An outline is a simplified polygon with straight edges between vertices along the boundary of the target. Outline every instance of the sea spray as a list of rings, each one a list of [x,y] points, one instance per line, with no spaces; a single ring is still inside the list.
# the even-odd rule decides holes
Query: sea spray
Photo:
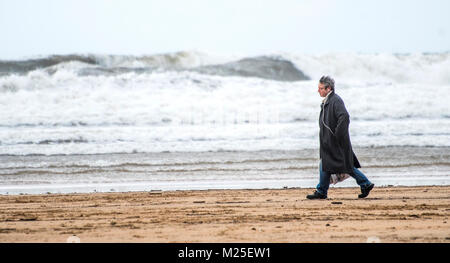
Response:
[[[317,93],[317,79],[323,74],[333,75],[336,80],[336,92],[343,98],[350,113],[352,142],[360,146],[450,146],[450,116],[446,106],[450,98],[450,58],[449,53],[425,54],[331,54],[316,55],[294,54],[270,54],[252,57],[218,57],[199,52],[178,52],[176,53],[139,56],[109,55],[57,55],[17,61],[0,61],[0,154],[85,154],[127,152],[254,150],[277,150],[310,149],[317,147],[317,122],[321,100]],[[436,84],[440,90],[436,94]]]

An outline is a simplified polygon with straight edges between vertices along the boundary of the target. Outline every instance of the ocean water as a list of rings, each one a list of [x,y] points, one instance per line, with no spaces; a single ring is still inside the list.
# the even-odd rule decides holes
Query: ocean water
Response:
[[[318,156],[318,117],[322,98],[317,93],[317,80],[326,73],[336,79],[336,91],[343,99],[351,117],[350,132],[353,145],[367,155],[366,162],[377,161],[374,167],[395,167],[392,174],[378,168],[378,174],[386,174],[380,182],[387,184],[450,184],[450,170],[449,160],[450,138],[450,53],[414,54],[363,54],[345,53],[314,55],[284,53],[263,55],[254,57],[216,56],[200,52],[178,52],[178,53],[138,56],[85,54],[44,56],[12,61],[0,60],[0,193],[20,193],[66,191],[123,190],[152,189],[159,184],[161,189],[192,189],[218,187],[258,187],[311,186],[315,181]],[[391,159],[398,155],[409,159],[403,151],[412,154],[416,151],[422,152],[420,160],[426,160],[423,166],[408,163],[405,170],[376,155],[391,152]],[[399,170],[415,179],[402,182],[390,181]],[[199,179],[188,180],[190,174],[214,181],[219,178],[223,184],[209,184]],[[197,169],[179,167],[178,163],[187,163],[191,158],[198,161]],[[208,153],[213,155],[220,167],[209,171]],[[250,169],[240,166],[253,155],[259,158]],[[266,155],[275,160],[282,160],[269,169],[264,161]],[[302,172],[290,168],[296,162],[295,156],[299,156]],[[252,174],[263,178],[256,183],[246,184]],[[161,166],[153,164],[168,156],[170,161]],[[305,177],[312,180],[307,184],[300,183]],[[425,172],[430,166],[436,168],[435,172]],[[266,168],[271,172],[269,178],[261,175],[267,173]],[[236,171],[232,169],[236,162],[240,164]],[[372,154],[370,149],[384,149]],[[165,188],[163,182],[173,177]],[[396,149],[395,155],[390,149]]]

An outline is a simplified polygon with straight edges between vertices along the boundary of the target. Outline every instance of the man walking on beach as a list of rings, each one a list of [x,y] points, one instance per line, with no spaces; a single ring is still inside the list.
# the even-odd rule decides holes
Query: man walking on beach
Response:
[[[374,186],[360,170],[356,169],[361,167],[359,162],[352,149],[348,128],[350,123],[349,116],[343,101],[335,92],[335,84],[334,79],[329,76],[323,76],[319,81],[318,92],[324,99],[321,105],[321,110],[319,118],[320,134],[320,160],[319,171],[320,179],[315,191],[312,195],[307,195],[307,199],[326,199],[330,181],[331,174],[347,174],[355,178],[357,183],[361,188],[361,194],[357,197],[362,198],[366,198]]]

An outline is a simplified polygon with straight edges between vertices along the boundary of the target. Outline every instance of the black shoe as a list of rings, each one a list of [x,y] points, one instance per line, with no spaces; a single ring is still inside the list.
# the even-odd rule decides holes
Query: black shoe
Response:
[[[306,196],[307,199],[326,199],[327,197],[327,196],[322,194],[317,191],[316,190],[313,194],[309,195]]]
[[[358,198],[363,198],[367,197],[372,189],[373,189],[374,185],[372,182],[369,186],[365,187],[361,187],[361,191],[362,193],[358,195]]]

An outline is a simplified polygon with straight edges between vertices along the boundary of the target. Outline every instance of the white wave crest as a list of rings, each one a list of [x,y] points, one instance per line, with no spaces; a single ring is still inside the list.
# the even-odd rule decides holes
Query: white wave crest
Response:
[[[450,52],[445,53],[425,54],[365,54],[343,53],[334,53],[319,55],[283,54],[284,57],[292,61],[299,68],[313,79],[318,79],[323,75],[332,75],[338,82],[389,83],[425,83],[450,85]]]

